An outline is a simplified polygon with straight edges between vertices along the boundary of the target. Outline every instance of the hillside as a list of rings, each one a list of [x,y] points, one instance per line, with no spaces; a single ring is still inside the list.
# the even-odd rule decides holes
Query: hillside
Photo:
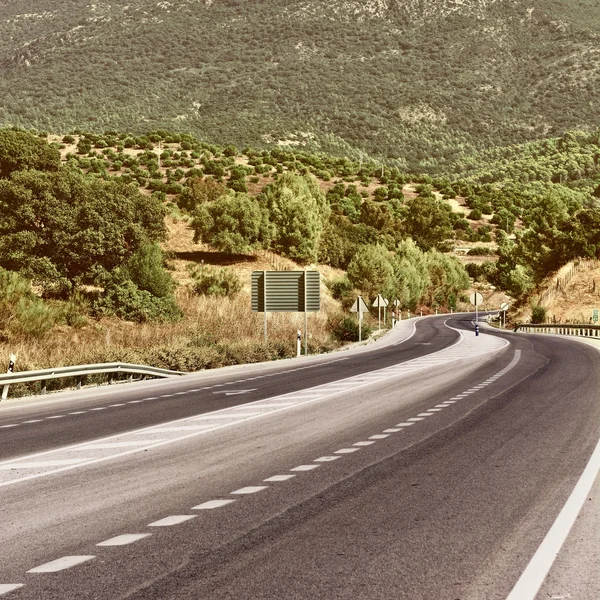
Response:
[[[113,129],[138,133],[157,128],[189,132],[206,141],[258,147],[279,144],[359,158],[370,154],[406,170],[435,172],[453,170],[455,163],[476,150],[559,134],[568,129],[597,127],[600,102],[596,93],[600,70],[600,21],[595,0],[532,0],[525,4],[511,0],[369,0],[310,0],[283,3],[272,0],[185,0],[175,3],[144,0],[115,0],[110,3],[39,0],[33,10],[26,0],[6,0],[0,4],[0,125],[12,124],[65,133],[75,129],[102,131]]]

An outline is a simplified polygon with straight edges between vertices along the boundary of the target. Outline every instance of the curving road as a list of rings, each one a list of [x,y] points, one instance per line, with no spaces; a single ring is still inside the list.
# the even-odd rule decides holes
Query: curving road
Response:
[[[597,399],[600,353],[595,349],[570,340],[487,331],[475,339],[468,315],[418,320],[414,333],[407,323],[371,349],[158,382],[90,392],[43,401],[15,402],[0,408],[0,593],[11,599],[165,598],[366,598],[478,600],[506,599],[569,497],[600,438],[600,404]]]

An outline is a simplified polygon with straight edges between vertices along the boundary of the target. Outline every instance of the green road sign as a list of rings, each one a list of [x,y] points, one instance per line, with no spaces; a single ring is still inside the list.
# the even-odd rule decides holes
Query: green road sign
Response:
[[[252,276],[252,312],[315,312],[320,310],[320,273],[316,271],[253,271]]]

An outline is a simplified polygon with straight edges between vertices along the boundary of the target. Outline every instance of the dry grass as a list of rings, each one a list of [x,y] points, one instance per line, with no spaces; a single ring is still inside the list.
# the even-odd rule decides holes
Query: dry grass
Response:
[[[156,323],[137,324],[114,318],[91,319],[82,327],[55,326],[44,338],[16,338],[0,343],[0,356],[14,353],[18,355],[17,367],[19,371],[65,365],[115,361],[136,362],[184,370],[295,355],[297,330],[304,330],[304,315],[297,313],[271,313],[267,317],[268,345],[264,344],[264,315],[251,312],[250,291],[250,270],[269,268],[269,259],[259,256],[231,265],[247,283],[244,290],[234,298],[194,295],[185,283],[190,260],[175,259],[175,277],[180,284],[177,290],[177,299],[186,316],[181,322],[164,324]],[[322,284],[322,308],[320,312],[308,314],[309,346],[314,351],[332,349],[337,344],[331,340],[328,330],[328,316],[338,311],[339,307]],[[206,258],[207,263],[220,265],[218,253],[195,249],[182,239],[172,234],[170,247],[176,247],[182,252],[198,253]],[[339,275],[335,269],[322,269],[324,278]],[[171,232],[187,233],[187,229],[173,222]]]

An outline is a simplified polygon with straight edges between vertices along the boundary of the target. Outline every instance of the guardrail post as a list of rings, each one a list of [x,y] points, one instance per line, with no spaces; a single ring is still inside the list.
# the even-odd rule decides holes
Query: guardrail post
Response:
[[[47,392],[47,384],[46,380],[42,380],[41,383],[41,394],[45,395]]]
[[[79,390],[81,389],[82,377],[77,377],[76,382],[76,389]]]

